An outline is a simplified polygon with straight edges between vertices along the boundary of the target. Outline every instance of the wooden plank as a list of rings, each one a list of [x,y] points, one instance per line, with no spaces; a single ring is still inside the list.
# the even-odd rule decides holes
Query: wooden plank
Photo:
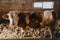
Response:
[[[7,6],[9,5],[3,5],[5,6],[0,6],[0,10],[4,10],[2,11],[7,10],[22,10],[22,5],[13,5]]]

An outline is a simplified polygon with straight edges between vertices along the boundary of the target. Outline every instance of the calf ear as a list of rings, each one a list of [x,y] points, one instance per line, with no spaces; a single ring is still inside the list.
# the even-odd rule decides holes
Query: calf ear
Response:
[[[44,12],[42,11],[40,14],[41,18],[42,17],[44,16]]]
[[[7,15],[3,15],[2,17],[3,19],[8,20],[9,16]]]
[[[17,15],[18,14],[22,11],[16,11]]]
[[[52,13],[54,10],[51,10]]]

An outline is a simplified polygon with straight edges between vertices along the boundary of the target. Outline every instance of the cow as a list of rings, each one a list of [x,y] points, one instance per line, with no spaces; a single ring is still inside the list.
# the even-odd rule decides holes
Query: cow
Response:
[[[30,14],[29,19],[30,19],[29,26],[35,28],[40,28],[40,24],[38,24],[42,21],[42,17],[38,14],[40,14],[40,12],[32,12],[34,13]]]
[[[19,18],[18,15],[20,11],[10,11],[9,13],[2,16],[2,18],[6,19],[4,20],[9,20],[9,22],[10,20],[9,27],[14,28],[12,27],[17,26]]]
[[[55,10],[46,10],[41,14],[42,18],[42,22],[40,23],[42,27],[47,26],[45,25],[50,25],[50,23],[54,21],[53,13],[51,13]]]
[[[18,26],[23,28],[24,30],[26,26],[27,25],[26,21],[26,17],[25,16],[27,15],[24,15],[24,12],[20,12],[18,15],[19,19],[18,22]]]

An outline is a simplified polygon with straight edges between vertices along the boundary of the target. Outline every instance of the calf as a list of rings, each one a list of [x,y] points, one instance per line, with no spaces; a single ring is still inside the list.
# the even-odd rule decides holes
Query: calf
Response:
[[[32,13],[29,17],[30,21],[29,23],[29,26],[35,28],[40,28],[40,23],[42,20],[41,16],[40,15],[39,16],[40,12],[36,12]]]
[[[10,11],[9,13],[2,16],[3,18],[10,21],[9,26],[12,27],[17,26],[18,20],[19,19],[18,14],[20,11]]]
[[[43,26],[47,25],[53,21],[54,19],[52,14],[53,10],[47,10],[43,12],[42,18],[42,22],[40,24]]]
[[[18,25],[19,26],[23,28],[24,29],[25,28],[27,24],[26,23],[25,16],[23,12],[21,12],[17,15],[19,16]]]

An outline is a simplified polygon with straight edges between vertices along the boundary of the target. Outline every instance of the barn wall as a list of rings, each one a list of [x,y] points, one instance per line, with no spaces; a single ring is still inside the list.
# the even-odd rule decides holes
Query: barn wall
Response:
[[[58,1],[55,1],[55,5],[54,8],[57,14],[57,18],[60,18],[60,0],[56,0]]]
[[[54,1],[55,5],[54,6],[54,10],[55,10],[57,14],[57,18],[59,18],[60,12],[60,0],[0,0],[0,13],[2,10],[5,14],[5,11],[9,10],[8,11],[12,10],[16,10],[25,11],[25,10],[30,11],[39,10],[39,11],[43,9],[37,9],[33,8],[33,3],[36,2],[49,1]],[[1,12],[0,14],[1,16]]]
[[[33,3],[36,2],[49,1],[54,1],[55,3],[54,9],[55,9],[59,9],[58,5],[59,7],[59,0],[0,0],[0,10],[6,10],[4,11],[9,10],[39,10],[41,9],[37,9],[33,8]],[[57,7],[58,8],[56,8],[56,7]]]
[[[8,10],[31,10],[32,9],[32,5],[33,1],[31,0],[1,0],[0,3],[0,9],[5,11]]]

